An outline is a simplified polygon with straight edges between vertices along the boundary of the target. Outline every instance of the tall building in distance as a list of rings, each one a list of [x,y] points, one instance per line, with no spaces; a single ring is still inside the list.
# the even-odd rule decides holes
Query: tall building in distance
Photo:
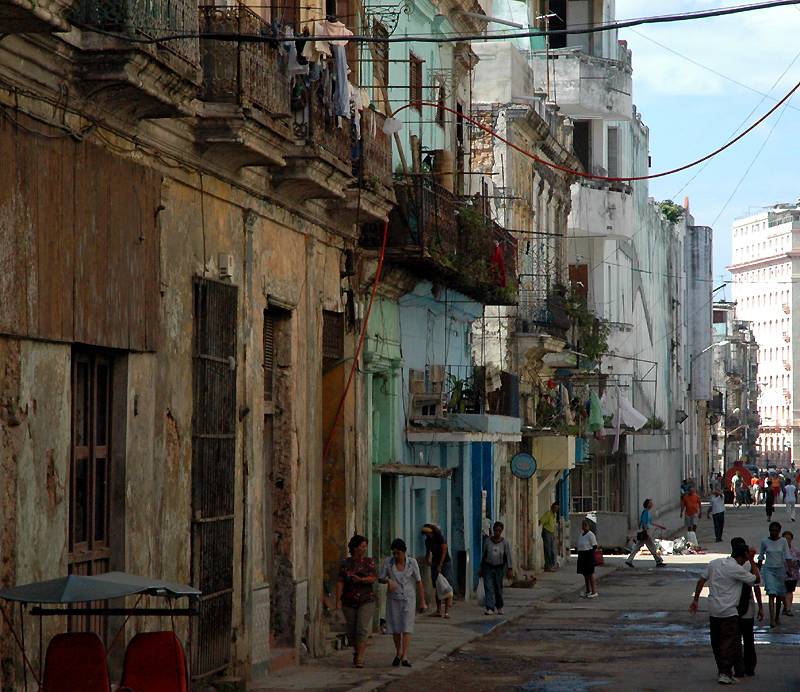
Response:
[[[800,448],[800,415],[797,410],[800,400],[799,382],[792,376],[799,366],[800,352],[793,351],[792,345],[800,335],[800,326],[794,318],[800,305],[800,291],[794,291],[793,277],[800,272],[800,204],[778,204],[771,208],[734,222],[732,229],[732,263],[729,268],[733,278],[733,297],[737,304],[737,317],[750,322],[758,347],[758,374],[759,384],[758,409],[760,416],[761,464],[792,465],[793,459],[792,450]]]

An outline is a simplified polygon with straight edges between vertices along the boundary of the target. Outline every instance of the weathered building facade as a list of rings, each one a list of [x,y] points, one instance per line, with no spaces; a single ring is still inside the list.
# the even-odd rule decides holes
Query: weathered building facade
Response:
[[[368,499],[356,447],[360,382],[344,392],[364,313],[356,257],[360,224],[385,220],[393,204],[390,139],[382,132],[383,115],[368,107],[340,115],[319,82],[293,78],[291,51],[275,42],[219,41],[191,38],[156,45],[139,41],[168,33],[208,30],[260,35],[268,20],[293,21],[241,5],[205,8],[187,3],[163,15],[160,3],[145,7],[91,2],[79,3],[3,3],[0,12],[15,22],[0,41],[0,145],[3,185],[0,194],[0,373],[0,427],[2,554],[0,581],[4,586],[67,575],[119,569],[197,585],[204,593],[192,643],[193,674],[204,681],[217,672],[240,678],[258,678],[274,663],[326,651],[324,601],[332,566],[342,557],[349,536],[366,521]],[[22,667],[4,625],[0,646],[2,688],[15,689]],[[320,58],[308,61],[329,80],[332,64]],[[297,20],[314,16],[313,8],[298,8]],[[128,635],[143,624],[130,621]]]

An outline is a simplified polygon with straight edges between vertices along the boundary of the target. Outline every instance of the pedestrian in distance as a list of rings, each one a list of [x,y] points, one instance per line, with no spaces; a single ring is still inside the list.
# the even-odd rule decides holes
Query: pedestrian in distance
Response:
[[[784,487],[784,501],[788,517],[793,523],[795,520],[795,508],[797,497],[797,489],[791,478],[788,478]]]
[[[800,578],[800,550],[793,545],[793,532],[786,530],[782,535],[787,541],[792,558],[787,566],[786,581],[785,580],[786,594],[784,597],[784,614],[790,617],[794,615],[792,608],[793,602],[793,596]]]
[[[732,549],[729,557],[719,558],[711,561],[697,583],[689,612],[693,614],[697,614],[700,595],[704,586],[708,585],[708,601],[709,623],[711,643],[718,671],[718,683],[723,684],[734,684],[734,668],[742,658],[742,642],[740,631],[738,606],[742,597],[742,585],[755,585],[757,577],[748,569],[743,566],[749,561],[747,546],[741,538],[737,543],[732,542]]]
[[[768,484],[765,488],[765,510],[768,522],[771,522],[774,511],[775,500],[775,496]]]
[[[781,536],[781,525],[777,522],[772,522],[769,527],[769,536],[761,541],[758,559],[758,565],[761,572],[764,588],[769,598],[769,607],[770,627],[779,627],[781,609],[786,591],[786,575],[789,569],[792,558],[788,543],[785,538]]]
[[[393,636],[396,652],[392,665],[396,667],[401,666],[410,668],[411,664],[407,658],[414,626],[418,598],[420,612],[424,612],[427,608],[419,566],[416,559],[407,557],[407,545],[402,539],[398,538],[391,543],[391,556],[386,558],[380,570],[379,581],[386,584],[388,588],[386,614],[386,631]]]
[[[504,603],[503,594],[503,580],[505,576],[511,579],[513,567],[511,545],[502,535],[504,528],[503,522],[496,521],[493,525],[491,535],[484,540],[480,565],[479,574],[484,579],[485,597],[485,614],[503,614]]]
[[[701,499],[694,487],[689,487],[687,493],[682,496],[681,501],[681,508],[680,513],[681,517],[685,517],[685,524],[687,531],[696,531],[701,512]]]
[[[425,524],[421,530],[425,537],[426,555],[426,562],[431,568],[431,576],[437,605],[437,609],[433,616],[446,618],[450,617],[449,611],[452,606],[453,596],[452,590],[448,596],[441,598],[437,586],[440,573],[452,588],[454,581],[452,566],[452,561],[448,548],[447,540],[440,528],[433,524]]]
[[[545,571],[551,572],[557,570],[556,543],[556,537],[559,518],[559,502],[553,502],[549,510],[540,517],[541,532],[543,544]]]
[[[754,636],[754,624],[757,613],[759,622],[763,622],[764,614],[760,585],[761,576],[755,561],[756,551],[748,546],[742,538],[734,538],[731,542],[732,551],[738,543],[746,548],[748,561],[743,566],[756,576],[756,583],[752,586],[743,583],[740,600],[737,609],[740,633],[742,641],[742,657],[734,666],[734,677],[741,678],[754,676],[757,663],[757,657]],[[756,603],[758,607],[756,612]]]
[[[651,534],[653,527],[655,527],[665,530],[665,526],[655,523],[652,519],[652,511],[655,503],[650,499],[646,499],[643,504],[643,510],[640,515],[639,528],[636,538],[636,542],[630,554],[625,562],[626,566],[633,568],[634,566],[633,562],[636,555],[643,546],[647,547],[654,559],[657,567],[664,567],[663,559],[659,556]]]
[[[710,504],[707,516],[712,518],[716,542],[721,542],[723,539],[723,535],[725,515],[725,506],[723,492],[719,489],[715,489],[712,493],[710,500]]]
[[[577,542],[577,572],[583,576],[585,581],[585,591],[582,596],[590,599],[597,598],[595,571],[595,551],[597,548],[597,540],[594,533],[591,530],[591,525],[588,519],[583,519],[581,526],[582,533]]]
[[[347,626],[347,631],[353,646],[353,663],[356,668],[363,668],[367,641],[371,631],[376,601],[374,586],[377,576],[374,560],[366,556],[368,543],[364,536],[355,534],[348,543],[349,557],[342,561],[336,587],[336,607],[343,610]]]
[[[740,507],[743,503],[743,496],[742,489],[744,486],[744,482],[742,477],[738,471],[734,475],[732,479],[732,487],[734,494],[734,507]]]

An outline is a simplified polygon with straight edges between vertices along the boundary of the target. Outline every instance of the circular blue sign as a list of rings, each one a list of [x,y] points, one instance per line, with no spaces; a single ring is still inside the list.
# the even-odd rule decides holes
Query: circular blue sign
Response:
[[[514,476],[523,479],[529,479],[535,475],[537,468],[537,462],[533,456],[527,453],[518,453],[511,458],[511,469]]]

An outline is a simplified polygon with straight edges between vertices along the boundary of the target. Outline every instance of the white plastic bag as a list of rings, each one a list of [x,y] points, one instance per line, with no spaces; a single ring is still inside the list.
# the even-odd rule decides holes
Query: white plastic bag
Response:
[[[699,544],[696,533],[693,531],[686,531],[686,537],[687,543],[693,546],[699,546]]]
[[[453,592],[453,588],[445,577],[440,573],[437,578],[436,587],[437,596],[439,600],[444,600],[452,596]]]
[[[484,606],[485,602],[485,590],[484,579],[481,577],[478,582],[476,593],[477,604],[480,606]]]

